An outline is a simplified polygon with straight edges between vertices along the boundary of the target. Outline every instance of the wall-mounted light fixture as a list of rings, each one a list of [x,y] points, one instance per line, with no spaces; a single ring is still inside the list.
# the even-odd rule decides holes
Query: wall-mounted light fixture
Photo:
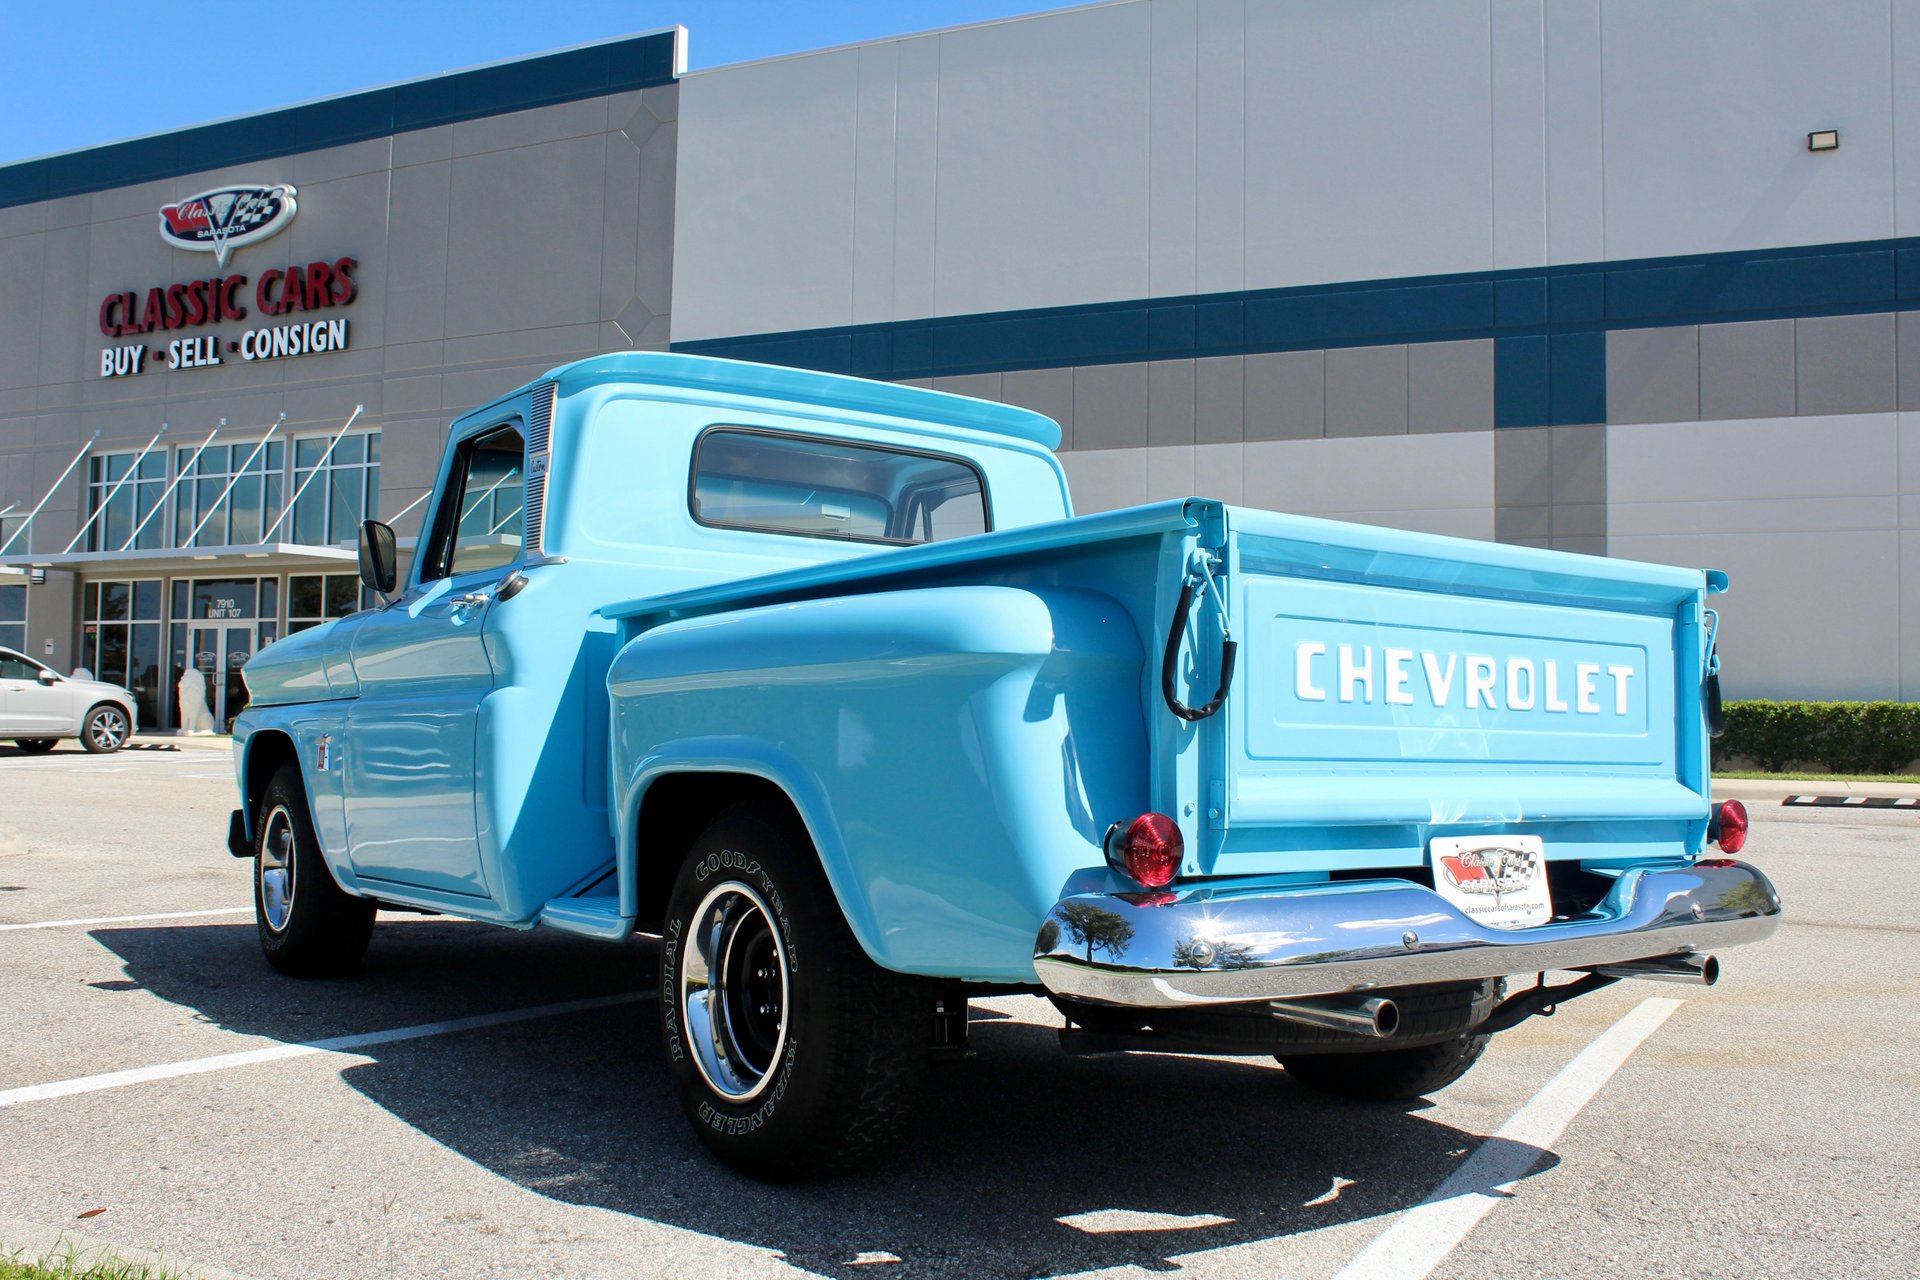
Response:
[[[1839,143],[1839,134],[1837,130],[1822,130],[1809,133],[1807,142],[1808,150],[1815,152],[1837,150]]]

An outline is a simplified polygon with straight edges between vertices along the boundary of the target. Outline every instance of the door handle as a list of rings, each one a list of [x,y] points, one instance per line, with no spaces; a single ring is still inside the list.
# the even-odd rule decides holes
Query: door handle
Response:
[[[448,598],[447,602],[452,613],[457,617],[465,617],[470,611],[482,608],[492,599],[491,592],[485,591],[476,591]]]

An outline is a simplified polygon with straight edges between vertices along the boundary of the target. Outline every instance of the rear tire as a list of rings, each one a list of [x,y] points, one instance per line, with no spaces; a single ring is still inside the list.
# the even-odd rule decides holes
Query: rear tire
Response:
[[[1323,1053],[1278,1059],[1292,1078],[1319,1091],[1356,1100],[1375,1102],[1412,1100],[1437,1091],[1458,1080],[1479,1060],[1492,1036],[1488,1035],[1467,1035],[1437,1043],[1403,1049],[1355,1053]]]
[[[87,752],[97,754],[111,754],[121,749],[131,735],[132,725],[126,711],[118,705],[111,703],[101,703],[90,709],[82,724],[80,742]]]
[[[339,888],[326,864],[310,818],[304,785],[296,762],[282,763],[268,784],[254,813],[254,894],[257,929],[263,953],[270,964],[280,972],[299,977],[343,976],[357,968],[369,944],[377,907],[374,901],[353,897]]]
[[[881,969],[869,959],[849,930],[807,837],[789,817],[755,807],[722,813],[696,840],[673,888],[662,938],[660,1016],[664,1045],[680,1101],[702,1142],[718,1159],[750,1177],[778,1182],[831,1176],[863,1163],[895,1137],[916,1098],[930,1043],[933,991],[928,981]]]
[[[14,740],[15,746],[24,754],[42,754],[52,751],[57,744],[58,739],[50,738],[27,738]]]

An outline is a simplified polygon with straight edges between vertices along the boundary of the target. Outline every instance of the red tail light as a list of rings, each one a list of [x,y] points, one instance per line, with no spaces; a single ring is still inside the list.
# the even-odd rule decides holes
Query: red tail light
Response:
[[[1156,813],[1147,813],[1135,819],[1115,843],[1118,847],[1113,851],[1126,874],[1148,889],[1162,889],[1178,875],[1184,855],[1184,840],[1176,823],[1169,817]]]
[[[1734,799],[1721,804],[1710,826],[1709,837],[1726,853],[1738,853],[1743,849],[1749,826],[1748,814],[1742,802]]]

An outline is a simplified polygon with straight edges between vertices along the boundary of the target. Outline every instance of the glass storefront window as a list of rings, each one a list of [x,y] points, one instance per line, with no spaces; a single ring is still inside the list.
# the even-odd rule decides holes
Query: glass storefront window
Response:
[[[329,437],[309,437],[295,441],[293,484],[298,496],[291,519],[292,541],[306,545],[355,542],[360,521],[377,516],[379,485],[380,432],[343,436],[328,458]]]
[[[24,653],[26,642],[26,584],[0,584],[0,645]]]
[[[259,542],[265,530],[278,518],[284,499],[286,449],[282,440],[271,440],[262,450],[256,442],[208,446],[189,467],[195,446],[182,446],[175,453],[183,474],[174,496],[175,546],[245,545]],[[234,487],[223,503],[220,497],[231,481]],[[205,520],[196,537],[193,532]]]
[[[288,580],[287,633],[291,634],[358,611],[368,605],[356,574],[331,575],[292,575]]]
[[[130,545],[135,548],[155,548],[167,546],[164,516],[153,514],[165,492],[167,480],[167,458],[164,450],[153,450],[139,460],[137,474],[127,478],[139,453],[127,452],[96,455],[89,460],[86,513],[94,519],[88,528],[87,549],[94,551],[115,551],[128,544],[137,526],[140,532]]]
[[[157,580],[88,582],[84,584],[79,663],[98,679],[126,687],[134,694],[140,722],[144,727],[158,725],[167,699],[161,685],[160,651],[162,584]]]

